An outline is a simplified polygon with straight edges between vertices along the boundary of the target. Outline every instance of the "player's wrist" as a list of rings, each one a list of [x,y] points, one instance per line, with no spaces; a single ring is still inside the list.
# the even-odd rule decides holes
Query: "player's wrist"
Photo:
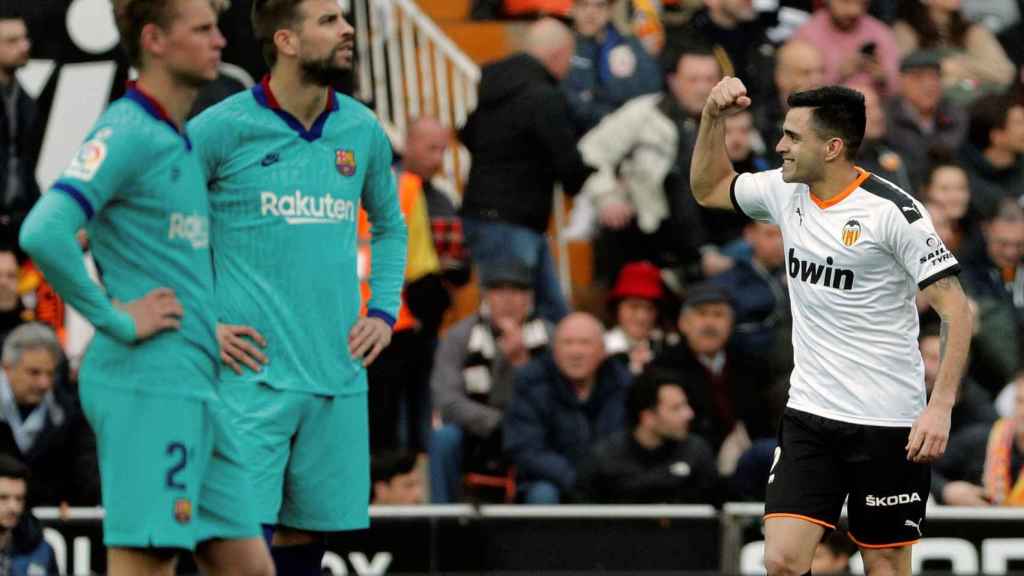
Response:
[[[936,391],[932,395],[929,401],[929,405],[934,407],[943,409],[949,411],[951,411],[956,402],[956,398],[955,394],[943,393]]]

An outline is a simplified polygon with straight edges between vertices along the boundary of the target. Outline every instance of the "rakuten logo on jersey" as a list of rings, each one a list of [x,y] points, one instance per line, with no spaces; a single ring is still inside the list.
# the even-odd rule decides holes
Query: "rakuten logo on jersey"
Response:
[[[283,217],[288,224],[327,224],[345,221],[355,222],[355,206],[352,201],[332,197],[330,193],[317,197],[305,195],[298,191],[293,194],[280,196],[271,191],[265,191],[260,194],[260,215],[265,216]]]
[[[870,495],[866,496],[866,506],[871,507],[885,507],[908,504],[922,501],[920,496],[916,493],[902,494],[887,496],[874,496]]]
[[[209,221],[207,217],[194,214],[171,213],[169,221],[168,236],[169,240],[183,239],[191,244],[194,249],[202,249],[208,247],[209,241]]]

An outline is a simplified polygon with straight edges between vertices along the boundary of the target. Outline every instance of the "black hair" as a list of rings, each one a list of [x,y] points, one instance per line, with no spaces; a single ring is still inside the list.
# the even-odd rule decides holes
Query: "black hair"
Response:
[[[863,94],[851,88],[833,85],[794,93],[787,98],[789,108],[812,107],[812,122],[814,130],[822,139],[839,138],[844,142],[846,158],[851,160],[855,158],[863,140],[866,122],[865,102]]]
[[[898,3],[897,19],[901,20],[917,33],[919,47],[923,49],[938,48],[944,48],[943,41],[943,33],[931,17],[927,6],[921,0],[905,0]],[[959,48],[965,48],[966,36],[971,25],[970,21],[965,18],[960,10],[956,10],[951,13],[947,32],[951,44]]]
[[[30,472],[27,466],[15,458],[7,454],[0,454],[0,478],[15,479],[25,481],[29,478]]]
[[[676,386],[686,392],[683,382],[684,378],[678,373],[668,369],[648,367],[643,373],[635,379],[628,392],[626,409],[629,427],[633,430],[639,423],[642,412],[656,409],[659,401],[660,389],[665,386]]]
[[[967,137],[968,142],[978,150],[983,151],[991,145],[990,135],[992,130],[1005,129],[1010,110],[1021,104],[1012,94],[1005,93],[1003,94],[991,94],[980,97],[971,105],[969,113],[969,127]]]
[[[374,455],[371,461],[371,487],[379,482],[383,482],[387,483],[397,476],[411,473],[415,469],[416,463],[416,455],[412,453],[401,451],[387,451]]]
[[[716,58],[715,52],[711,44],[699,37],[671,36],[667,39],[659,58],[663,74],[667,76],[676,73],[679,61],[685,56],[696,56]]]

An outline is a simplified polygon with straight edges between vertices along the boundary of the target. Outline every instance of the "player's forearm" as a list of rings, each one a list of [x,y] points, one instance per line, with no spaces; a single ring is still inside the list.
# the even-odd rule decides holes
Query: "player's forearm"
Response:
[[[690,176],[691,190],[697,202],[703,205],[712,194],[719,183],[735,176],[735,172],[726,152],[724,118],[720,117],[712,117],[706,113],[702,116],[691,163]]]
[[[81,313],[98,329],[124,342],[132,342],[135,338],[134,322],[128,314],[116,309],[100,288],[89,276],[84,263],[81,250],[75,239],[76,232],[85,222],[84,214],[75,202],[57,190],[44,195],[26,219],[21,229],[19,239],[23,250],[30,255],[45,277],[65,301]]]
[[[393,317],[397,317],[400,301],[400,296],[404,282],[407,257],[408,234],[406,225],[399,212],[397,218],[381,224],[374,222],[372,230],[371,253],[372,268],[370,282],[372,296],[367,308],[384,311]]]
[[[955,404],[958,390],[966,364],[971,336],[971,322],[969,309],[964,301],[964,306],[948,310],[939,311],[941,319],[941,358],[938,373],[931,397],[930,402],[940,404],[951,408]]]

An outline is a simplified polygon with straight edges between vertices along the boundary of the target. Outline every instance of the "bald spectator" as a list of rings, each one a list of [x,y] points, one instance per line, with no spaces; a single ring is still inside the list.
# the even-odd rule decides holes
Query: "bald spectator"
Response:
[[[889,101],[887,113],[889,141],[906,162],[913,189],[919,191],[924,184],[929,170],[929,150],[936,147],[955,152],[961,145],[967,131],[967,115],[964,109],[943,96],[941,76],[941,58],[936,52],[916,51],[903,58],[900,69],[901,93]]]
[[[508,406],[504,420],[504,449],[511,462],[516,466],[521,499],[530,504],[557,504],[576,484],[576,465],[594,444],[625,427],[625,397],[630,378],[628,371],[618,362],[605,358],[602,326],[597,319],[587,313],[572,313],[556,327],[552,354],[543,356],[529,363],[517,375],[514,397]]]
[[[781,157],[774,148],[782,136],[782,124],[788,110],[787,99],[792,93],[822,86],[824,77],[824,58],[817,47],[805,41],[791,40],[782,46],[776,53],[776,62],[773,76],[774,80],[774,95],[754,100],[755,123],[765,142],[768,159],[773,166],[781,164]]]
[[[571,16],[576,39],[576,51],[570,71],[563,83],[569,98],[570,110],[578,134],[582,135],[598,124],[600,120],[634,97],[659,91],[663,82],[658,65],[635,37],[621,32],[611,21],[613,0],[574,0]]]
[[[795,33],[794,39],[807,41],[816,46],[825,58],[825,84],[842,84],[852,82],[868,82],[875,86],[884,97],[896,94],[899,86],[899,66],[900,52],[892,32],[885,24],[867,13],[869,0],[828,0],[826,7],[820,8],[813,14],[812,18]]]
[[[524,262],[533,270],[536,301],[540,314],[554,323],[569,311],[545,237],[551,215],[554,185],[559,181],[567,195],[576,195],[591,172],[578,153],[566,98],[559,85],[570,69],[575,47],[572,31],[556,20],[542,19],[529,27],[525,41],[526,51],[484,67],[479,88],[478,106],[458,135],[473,157],[462,206],[463,227],[471,257],[480,270],[499,265],[501,260],[514,258]]]
[[[856,163],[864,169],[885,179],[904,190],[913,191],[904,159],[889,145],[887,137],[887,120],[883,102],[877,91],[870,83],[851,83],[850,87],[861,92],[865,100],[866,124],[863,142],[857,153]]]
[[[452,288],[463,286],[468,282],[470,274],[469,258],[464,243],[462,224],[451,196],[435,184],[434,179],[442,170],[445,154],[452,138],[452,130],[433,117],[420,117],[410,123],[401,160],[401,168],[403,172],[415,175],[418,179],[427,207],[434,247],[439,260],[442,279],[447,287]]]

